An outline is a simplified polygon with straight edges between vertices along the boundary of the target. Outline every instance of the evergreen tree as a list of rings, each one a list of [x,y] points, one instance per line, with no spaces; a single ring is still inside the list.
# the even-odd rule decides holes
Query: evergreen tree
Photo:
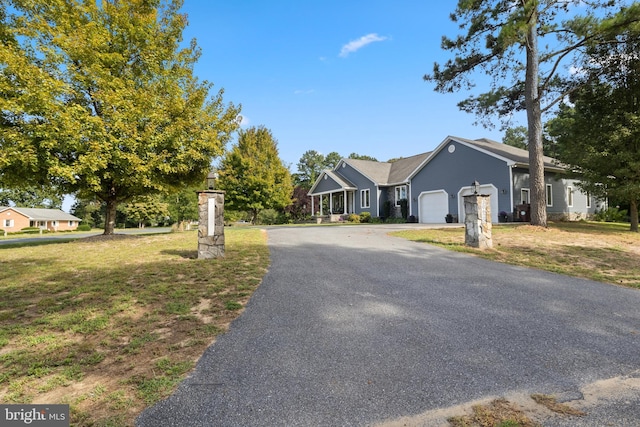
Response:
[[[436,82],[436,91],[449,92],[473,88],[472,73],[479,70],[492,77],[491,89],[487,92],[467,99],[458,104],[463,111],[474,112],[485,125],[492,125],[492,118],[497,115],[502,118],[511,117],[514,111],[523,110],[527,113],[529,162],[531,198],[531,224],[543,226],[547,225],[544,172],[542,125],[542,114],[566,96],[568,88],[558,76],[563,64],[570,65],[589,42],[607,38],[640,19],[640,4],[634,2],[628,8],[609,0],[460,0],[450,18],[459,25],[463,33],[454,39],[443,37],[442,48],[455,53],[455,57],[447,61],[443,67],[436,63],[432,73],[424,76],[425,80]],[[576,16],[575,10],[586,11],[586,16]],[[614,14],[618,5],[620,10]]]

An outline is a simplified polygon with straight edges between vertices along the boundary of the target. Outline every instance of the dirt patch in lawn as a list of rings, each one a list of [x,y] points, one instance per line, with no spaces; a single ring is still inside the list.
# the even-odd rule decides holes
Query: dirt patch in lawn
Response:
[[[70,405],[72,426],[131,426],[139,412],[167,396],[192,369],[204,351],[241,314],[248,299],[260,283],[270,261],[265,232],[255,229],[226,230],[225,258],[213,260],[199,260],[189,256],[197,247],[197,231],[148,236],[114,235],[99,235],[67,243],[27,246],[5,249],[0,254],[0,367],[0,403],[62,403]]]

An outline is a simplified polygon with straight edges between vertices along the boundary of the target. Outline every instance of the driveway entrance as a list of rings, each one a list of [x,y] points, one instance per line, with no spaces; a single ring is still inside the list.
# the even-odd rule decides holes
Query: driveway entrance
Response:
[[[269,228],[271,267],[240,318],[205,352],[193,373],[170,398],[145,411],[137,420],[137,426],[367,426],[491,396],[579,393],[582,386],[604,379],[635,374],[640,367],[640,291],[533,270],[508,266],[386,235],[394,227],[374,226]]]

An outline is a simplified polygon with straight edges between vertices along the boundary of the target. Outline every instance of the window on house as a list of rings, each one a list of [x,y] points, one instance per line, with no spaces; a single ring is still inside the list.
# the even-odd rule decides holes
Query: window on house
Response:
[[[405,185],[403,186],[399,186],[395,187],[395,204],[396,206],[400,206],[400,200],[405,199],[407,199],[407,186]]]
[[[573,207],[573,187],[569,186],[568,188],[567,186],[567,203],[568,207]]]
[[[52,225],[53,227],[57,227],[59,225],[58,222],[59,221],[54,220],[53,222],[52,220]]]
[[[529,189],[521,189],[521,204],[529,204],[530,202],[530,193]]]
[[[546,184],[546,203],[547,207],[552,207],[553,205],[553,198],[552,185],[550,184]]]
[[[369,208],[370,206],[370,190],[368,189],[363,189],[365,190],[361,190],[361,208]]]
[[[74,221],[71,220],[69,221],[68,222],[69,227],[73,227],[74,225]]]
[[[591,209],[592,205],[590,193],[587,192],[586,195],[586,207]]]
[[[12,219],[5,219],[3,223],[4,223],[4,227],[13,227],[14,224],[14,220]]]

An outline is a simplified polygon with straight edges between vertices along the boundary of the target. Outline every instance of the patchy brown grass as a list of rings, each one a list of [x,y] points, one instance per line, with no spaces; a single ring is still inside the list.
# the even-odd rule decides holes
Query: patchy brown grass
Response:
[[[464,231],[459,228],[406,230],[391,234],[412,240],[436,245],[500,262],[551,271],[563,274],[632,287],[640,287],[640,234],[629,232],[627,224],[598,223],[594,222],[550,223],[548,228],[527,225],[510,224],[493,226],[493,248],[488,250],[478,250],[464,245]]]
[[[240,312],[266,272],[269,257],[265,233],[256,229],[227,229],[226,234],[226,257],[218,260],[197,260],[197,232],[178,233],[131,238],[99,237],[74,242],[0,247],[0,403],[70,403],[72,426],[104,425],[129,427],[144,408],[167,396],[192,368],[203,352]]]
[[[545,407],[553,412],[563,415],[576,416],[584,416],[585,412],[574,408],[566,404],[561,403],[557,402],[556,398],[552,396],[541,394],[533,394],[531,397],[535,402]]]
[[[503,398],[494,400],[488,404],[484,405],[473,405],[472,410],[473,414],[460,416],[452,417],[447,420],[452,427],[539,427],[540,425],[531,420],[517,405]]]

